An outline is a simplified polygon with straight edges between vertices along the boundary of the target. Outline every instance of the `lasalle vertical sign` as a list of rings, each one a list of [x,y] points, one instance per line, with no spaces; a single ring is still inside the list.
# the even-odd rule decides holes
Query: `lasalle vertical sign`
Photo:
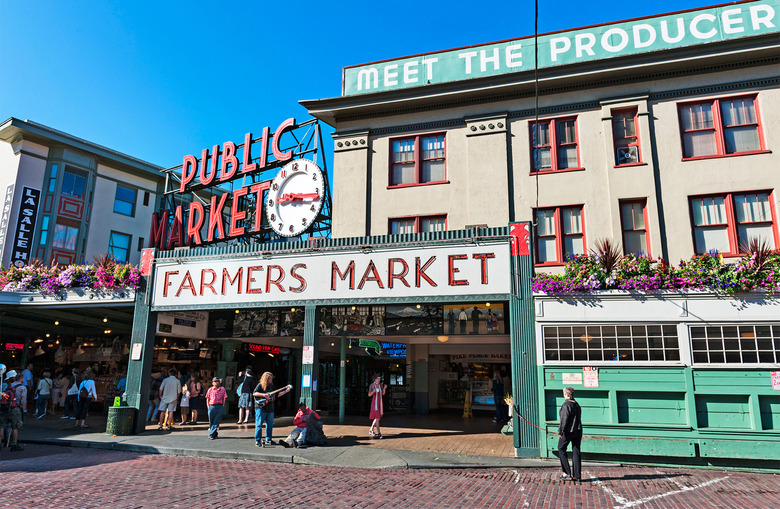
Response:
[[[16,226],[10,261],[11,264],[17,267],[22,267],[28,264],[30,260],[33,242],[33,238],[40,200],[40,190],[24,186],[22,190],[22,195],[20,208]]]
[[[270,259],[253,257],[225,260],[182,261],[159,259],[155,267],[151,305],[155,311],[179,306],[194,307],[221,307],[225,305],[290,301],[381,298],[435,297],[508,294],[511,290],[508,272],[510,252],[508,242],[474,245],[442,246],[378,250],[366,253],[353,251],[331,253],[325,252],[278,256]]]

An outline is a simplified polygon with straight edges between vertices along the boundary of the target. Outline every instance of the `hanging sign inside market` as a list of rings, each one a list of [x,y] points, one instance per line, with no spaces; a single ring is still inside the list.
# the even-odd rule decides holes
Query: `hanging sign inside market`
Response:
[[[658,51],[682,48],[734,39],[780,33],[780,0],[764,0],[724,5],[546,34],[538,36],[538,68],[546,68]],[[532,70],[534,69],[534,37],[522,38],[348,67],[343,69],[343,96],[410,88]]]
[[[148,247],[169,250],[175,247],[200,245],[240,237],[259,231],[264,218],[275,233],[284,237],[298,236],[310,228],[322,208],[325,197],[326,178],[317,164],[310,160],[297,157],[293,149],[283,151],[279,144],[284,133],[295,129],[297,125],[294,118],[289,118],[280,124],[271,136],[270,127],[263,127],[261,138],[253,139],[252,133],[246,133],[243,145],[237,145],[233,141],[203,149],[200,158],[192,154],[184,156],[181,168],[181,179],[177,194],[186,195],[197,189],[213,189],[209,204],[205,205],[195,199],[176,207],[171,218],[169,210],[153,214]],[[219,188],[238,178],[281,167],[274,178],[229,191]]]

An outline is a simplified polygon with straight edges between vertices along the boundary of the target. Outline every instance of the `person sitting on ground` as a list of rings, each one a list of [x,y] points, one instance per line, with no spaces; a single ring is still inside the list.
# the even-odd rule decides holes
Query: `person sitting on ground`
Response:
[[[280,443],[286,447],[304,447],[305,445],[307,427],[309,418],[320,419],[320,416],[309,408],[305,403],[301,403],[294,418],[293,423],[296,427],[285,440]]]

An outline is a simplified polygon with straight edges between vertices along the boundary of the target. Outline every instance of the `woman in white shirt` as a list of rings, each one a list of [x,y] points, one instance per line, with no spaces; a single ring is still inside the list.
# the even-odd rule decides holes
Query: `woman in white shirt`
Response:
[[[36,415],[39,420],[46,415],[46,408],[52,389],[53,383],[50,377],[51,373],[48,371],[43,372],[43,377],[39,382],[37,387],[36,410]]]
[[[81,382],[77,396],[78,398],[78,406],[76,418],[77,420],[76,427],[84,428],[88,427],[85,422],[86,417],[90,401],[97,398],[95,383],[92,379],[92,375],[89,371],[85,376],[85,380]]]

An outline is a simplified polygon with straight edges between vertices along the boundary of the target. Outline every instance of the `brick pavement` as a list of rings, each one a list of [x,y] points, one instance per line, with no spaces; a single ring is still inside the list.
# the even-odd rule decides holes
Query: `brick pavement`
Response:
[[[28,507],[43,505],[60,508],[186,508],[215,507],[245,508],[332,507],[341,508],[410,507],[471,507],[630,508],[780,508],[779,475],[708,470],[632,467],[587,468],[581,485],[561,484],[555,469],[377,470],[248,462],[172,456],[148,455],[110,451],[29,445],[22,453],[0,452],[0,461],[3,483],[0,507]]]

